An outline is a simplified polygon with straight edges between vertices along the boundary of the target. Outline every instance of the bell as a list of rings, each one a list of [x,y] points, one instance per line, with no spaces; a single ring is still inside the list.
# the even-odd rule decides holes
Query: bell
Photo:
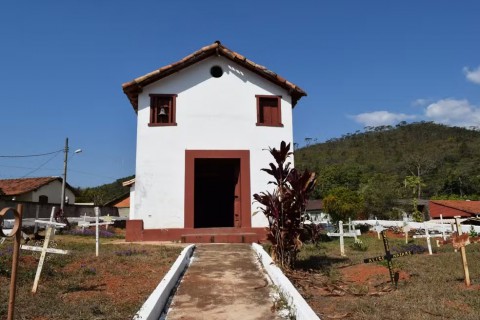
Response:
[[[167,114],[165,110],[165,107],[161,107],[159,112],[158,115],[161,116],[166,116]]]

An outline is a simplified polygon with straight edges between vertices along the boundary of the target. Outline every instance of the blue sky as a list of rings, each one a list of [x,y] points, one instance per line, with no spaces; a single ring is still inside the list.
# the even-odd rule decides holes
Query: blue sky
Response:
[[[480,2],[472,0],[458,1],[431,0],[375,1],[231,1],[26,1],[19,0],[0,3],[0,113],[1,123],[0,156],[40,154],[61,150],[68,136],[71,150],[81,148],[84,152],[69,157],[68,182],[74,186],[96,186],[135,173],[136,116],[121,88],[121,84],[175,61],[217,40],[250,59],[271,69],[306,90],[309,95],[301,99],[294,111],[294,140],[303,146],[306,137],[323,141],[370,126],[396,124],[401,121],[431,121],[460,126],[480,126]],[[48,156],[29,158],[0,158],[0,178],[62,175],[64,155],[60,152]]]

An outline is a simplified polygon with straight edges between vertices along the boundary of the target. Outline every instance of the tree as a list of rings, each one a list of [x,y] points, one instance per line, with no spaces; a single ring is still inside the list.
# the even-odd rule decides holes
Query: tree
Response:
[[[434,158],[433,160],[433,155],[428,155],[425,153],[418,151],[411,153],[407,155],[405,161],[407,170],[410,172],[411,176],[416,176],[420,182],[423,176],[435,168],[436,164]],[[419,199],[421,198],[421,194],[422,188],[426,185],[423,183],[417,183],[417,198]]]
[[[421,212],[418,209],[418,202],[419,198],[416,197],[417,190],[421,190],[420,189],[423,184],[421,178],[418,176],[407,176],[405,179],[405,187],[411,189],[413,197],[412,202],[413,207],[412,214],[413,217],[415,221],[419,222],[423,221],[423,217]]]
[[[333,222],[346,221],[350,218],[355,218],[364,213],[364,202],[363,198],[361,194],[355,191],[349,189],[345,187],[337,187],[330,192],[323,200],[323,204],[325,212],[329,214]]]
[[[290,162],[286,162],[288,158],[292,153],[290,151],[290,145],[282,141],[279,149],[270,148],[270,153],[274,157],[276,164],[272,163],[269,164],[270,168],[262,169],[275,179],[268,183],[275,184],[275,188],[272,192],[266,191],[254,195],[254,200],[262,205],[259,210],[264,213],[268,220],[269,225],[268,232],[268,239],[272,242],[271,255],[273,260],[280,264],[283,269],[289,269],[293,267],[302,244],[300,240],[301,229],[306,218],[305,208],[308,197],[314,187],[316,180],[315,174],[306,170],[302,173],[294,168],[290,168]]]
[[[319,171],[319,179],[318,187],[319,191],[318,194],[324,197],[330,193],[334,189],[343,186],[349,189],[353,190],[357,190],[360,185],[362,174],[361,169],[354,164],[349,164],[339,165],[335,164],[333,165],[327,166],[320,170]]]
[[[364,200],[364,205],[369,215],[373,215],[381,219],[398,218],[394,216],[394,209],[396,202],[396,200],[400,198],[400,185],[397,181],[395,176],[378,173],[373,175],[362,185],[360,190]]]

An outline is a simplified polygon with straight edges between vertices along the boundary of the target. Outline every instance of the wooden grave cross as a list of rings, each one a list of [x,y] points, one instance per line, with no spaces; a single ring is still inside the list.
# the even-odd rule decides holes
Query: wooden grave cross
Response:
[[[339,232],[337,233],[327,233],[327,236],[332,237],[339,237],[340,239],[340,250],[341,256],[346,256],[345,254],[344,241],[344,237],[354,237],[356,240],[357,235],[359,235],[360,230],[355,230],[355,232],[352,232],[344,233],[343,226],[343,222],[341,221],[339,221]]]
[[[456,253],[459,248],[461,252],[462,263],[465,277],[465,284],[467,287],[471,285],[470,279],[465,246],[471,243],[468,233],[463,233],[459,220],[460,216],[455,216],[455,221],[457,232],[453,233],[450,239],[440,242],[444,244],[452,243]],[[479,239],[474,239],[475,243]]]
[[[395,258],[401,257],[408,256],[413,254],[413,251],[408,251],[392,254],[390,251],[389,243],[384,231],[381,231],[381,235],[383,240],[385,252],[385,255],[364,259],[364,263],[368,263],[382,261],[386,260],[387,261],[390,277],[392,284],[396,286],[398,281],[398,273],[393,273],[393,268],[392,259]]]
[[[108,227],[108,225],[115,223],[110,221],[103,222],[99,222],[100,209],[97,207],[94,208],[95,214],[95,223],[85,222],[79,222],[79,226],[83,227],[82,228],[86,227],[95,226],[96,232],[96,257],[100,256],[99,255],[99,226],[104,225]]]
[[[8,313],[5,319],[10,320],[14,320],[15,303],[17,284],[17,273],[19,257],[20,253],[21,233],[22,222],[23,206],[22,204],[18,204],[16,209],[9,207],[0,210],[0,236],[4,238],[9,237],[14,238],[12,260],[11,275],[9,291],[8,308]],[[12,212],[14,217],[14,224],[9,234],[5,234],[2,228],[3,224],[3,218],[8,212]]]
[[[36,293],[38,286],[38,284],[43,266],[46,257],[46,253],[67,254],[70,252],[67,250],[63,250],[48,248],[52,232],[56,227],[65,227],[65,224],[61,223],[54,222],[53,220],[55,209],[55,207],[52,207],[51,215],[49,221],[35,220],[36,223],[42,224],[46,224],[46,232],[43,247],[38,247],[23,245],[22,244],[21,249],[41,252],[40,258],[35,277],[34,282],[32,289],[32,293]]]

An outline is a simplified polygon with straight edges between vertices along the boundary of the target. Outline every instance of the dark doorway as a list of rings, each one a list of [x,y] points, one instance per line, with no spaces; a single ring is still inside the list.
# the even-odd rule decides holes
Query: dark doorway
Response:
[[[194,228],[233,227],[235,224],[235,217],[240,215],[236,212],[239,201],[239,185],[240,159],[196,158],[194,166]]]

